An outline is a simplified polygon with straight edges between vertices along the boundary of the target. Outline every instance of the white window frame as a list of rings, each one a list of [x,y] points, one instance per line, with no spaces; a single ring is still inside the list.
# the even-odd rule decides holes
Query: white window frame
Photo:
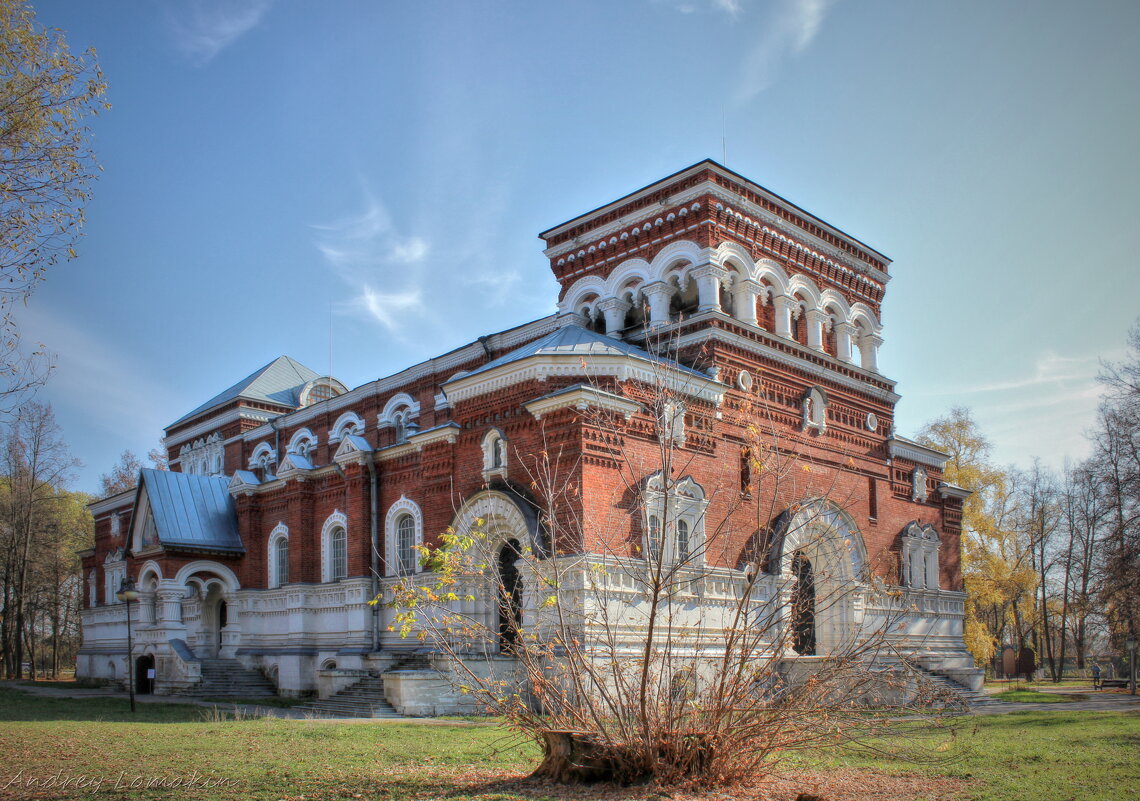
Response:
[[[314,452],[319,443],[319,438],[307,427],[296,432],[291,439],[287,448],[287,453],[291,453],[299,455],[313,462]]]
[[[651,475],[646,484],[643,498],[644,506],[644,523],[643,554],[648,560],[653,554],[652,532],[654,519],[660,531],[661,544],[659,557],[668,564],[684,559],[679,551],[678,534],[678,523],[684,523],[688,531],[687,556],[683,562],[690,566],[702,565],[705,561],[705,514],[708,504],[703,488],[689,475],[676,482],[668,492],[663,489],[661,472]]]
[[[359,416],[356,412],[348,411],[338,417],[329,436],[329,442],[334,443],[338,442],[346,436],[353,435],[359,436],[364,434],[366,425],[364,419]]]
[[[412,518],[415,527],[414,548],[423,544],[423,517],[420,506],[403,494],[388,510],[385,521],[385,573],[389,576],[404,575],[401,566],[398,537],[398,523],[403,516],[408,515]],[[414,558],[413,574],[421,571],[418,558]]]
[[[481,444],[483,456],[483,473],[485,482],[495,477],[506,477],[509,457],[506,437],[500,429],[492,428],[485,435]],[[496,456],[500,458],[496,465]]]
[[[267,564],[268,568],[268,587],[273,588],[278,588],[289,582],[288,569],[288,555],[285,567],[285,576],[281,575],[281,566],[278,559],[278,543],[284,541],[288,548],[289,528],[283,523],[278,523],[269,535],[268,542]]]
[[[321,543],[322,565],[321,571],[322,582],[327,583],[340,580],[348,577],[348,539],[349,529],[347,515],[337,509],[326,519],[322,527]],[[343,529],[345,533],[345,575],[341,577],[334,577],[333,552],[333,542],[332,535],[337,528]]]

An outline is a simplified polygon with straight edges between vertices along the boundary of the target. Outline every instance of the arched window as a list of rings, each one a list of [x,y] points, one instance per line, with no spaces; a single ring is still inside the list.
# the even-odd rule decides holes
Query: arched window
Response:
[[[648,519],[648,526],[646,546],[647,556],[659,561],[662,554],[662,543],[660,521],[656,515],[650,515]]]
[[[334,581],[346,578],[348,573],[347,568],[347,531],[342,527],[335,527],[330,536],[330,580]]]
[[[348,574],[348,539],[347,535],[348,519],[344,513],[338,510],[327,518],[322,527],[321,542],[322,565],[321,574],[321,581],[330,582],[346,578]]]
[[[419,562],[416,547],[422,543],[423,522],[421,510],[416,503],[405,496],[401,498],[389,508],[385,521],[386,541],[385,554],[386,574],[391,576],[415,573],[419,571]]]
[[[397,554],[400,573],[404,574],[415,573],[417,563],[415,547],[416,543],[416,525],[413,516],[405,513],[397,520]]]
[[[289,559],[288,538],[282,537],[276,541],[274,553],[276,569],[276,585],[279,586],[288,582],[289,564]]]
[[[704,514],[708,503],[703,490],[691,477],[686,477],[666,487],[660,473],[656,473],[648,480],[644,494],[646,521],[645,551],[647,556],[669,562],[697,564],[704,562]]]
[[[484,480],[488,481],[495,476],[505,476],[508,458],[507,443],[501,431],[497,429],[491,429],[484,437],[482,443]]]
[[[268,542],[268,587],[273,588],[279,587],[289,582],[288,529],[283,523],[279,523],[271,532]]]

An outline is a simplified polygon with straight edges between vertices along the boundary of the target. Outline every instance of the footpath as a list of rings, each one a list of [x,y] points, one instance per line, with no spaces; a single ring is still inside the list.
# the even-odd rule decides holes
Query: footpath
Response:
[[[173,696],[136,695],[136,702],[142,704],[182,704],[213,708],[239,716],[258,717],[269,717],[325,723],[369,724],[414,721],[418,723],[449,725],[488,725],[479,722],[430,718],[395,717],[383,718],[351,718],[315,717],[308,713],[290,708],[248,703],[239,703]],[[1033,689],[1043,693],[1080,697],[1080,700],[1054,703],[1028,702],[1007,702],[979,707],[972,710],[970,714],[983,715],[1006,714],[1021,711],[1117,711],[1140,710],[1140,696],[1112,690],[1094,690],[1090,685],[1055,688],[1037,687]],[[83,698],[104,697],[121,698],[124,702],[129,698],[128,692],[109,688],[63,688],[56,686],[40,686],[22,681],[0,681],[0,686],[15,689],[35,695],[58,698]],[[985,691],[990,695],[1004,691],[1006,687],[990,685]]]
[[[1037,686],[1033,690],[1050,695],[1075,696],[1079,699],[1065,702],[1044,703],[1038,702],[1004,702],[1000,704],[989,705],[972,710],[972,714],[983,715],[1004,714],[1021,711],[1117,711],[1140,710],[1140,695],[1131,695],[1126,692],[1111,690],[1094,690],[1091,684],[1086,686],[1045,687]],[[992,685],[985,688],[986,694],[995,695],[1004,691],[1006,687],[999,685]]]
[[[136,694],[136,704],[184,704],[217,709],[222,712],[244,717],[268,717],[324,723],[328,722],[362,724],[411,721],[452,725],[464,725],[466,721],[459,721],[425,718],[391,717],[382,719],[317,717],[288,707],[278,707],[253,703],[238,703],[220,700],[214,701],[178,696],[159,696],[147,694]],[[122,699],[125,703],[129,698],[129,692],[110,688],[63,688],[56,686],[40,686],[25,681],[8,680],[0,682],[0,686],[44,697],[75,699],[103,697]]]

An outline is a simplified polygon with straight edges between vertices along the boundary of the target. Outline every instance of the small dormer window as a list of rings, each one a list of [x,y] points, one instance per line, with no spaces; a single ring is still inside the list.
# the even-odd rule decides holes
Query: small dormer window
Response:
[[[299,409],[336,397],[345,393],[347,389],[342,383],[331,377],[327,376],[309,381],[302,389],[299,399]]]

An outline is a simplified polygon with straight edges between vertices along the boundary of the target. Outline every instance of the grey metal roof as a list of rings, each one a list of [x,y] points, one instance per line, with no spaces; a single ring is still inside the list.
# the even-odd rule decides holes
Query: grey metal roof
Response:
[[[594,356],[623,356],[665,366],[707,379],[707,375],[672,360],[653,355],[643,349],[625,341],[592,331],[575,324],[568,324],[539,339],[518,348],[482,366],[468,374],[465,378],[534,356],[558,355],[583,357]]]
[[[180,546],[199,549],[245,553],[239,534],[234,502],[228,491],[229,479],[223,476],[206,477],[171,471],[142,469],[136,509],[145,491],[160,543],[164,546]]]
[[[168,428],[175,426],[212,408],[239,398],[276,404],[296,409],[298,405],[300,393],[304,385],[321,375],[287,356],[281,356],[235,384],[171,424]]]

